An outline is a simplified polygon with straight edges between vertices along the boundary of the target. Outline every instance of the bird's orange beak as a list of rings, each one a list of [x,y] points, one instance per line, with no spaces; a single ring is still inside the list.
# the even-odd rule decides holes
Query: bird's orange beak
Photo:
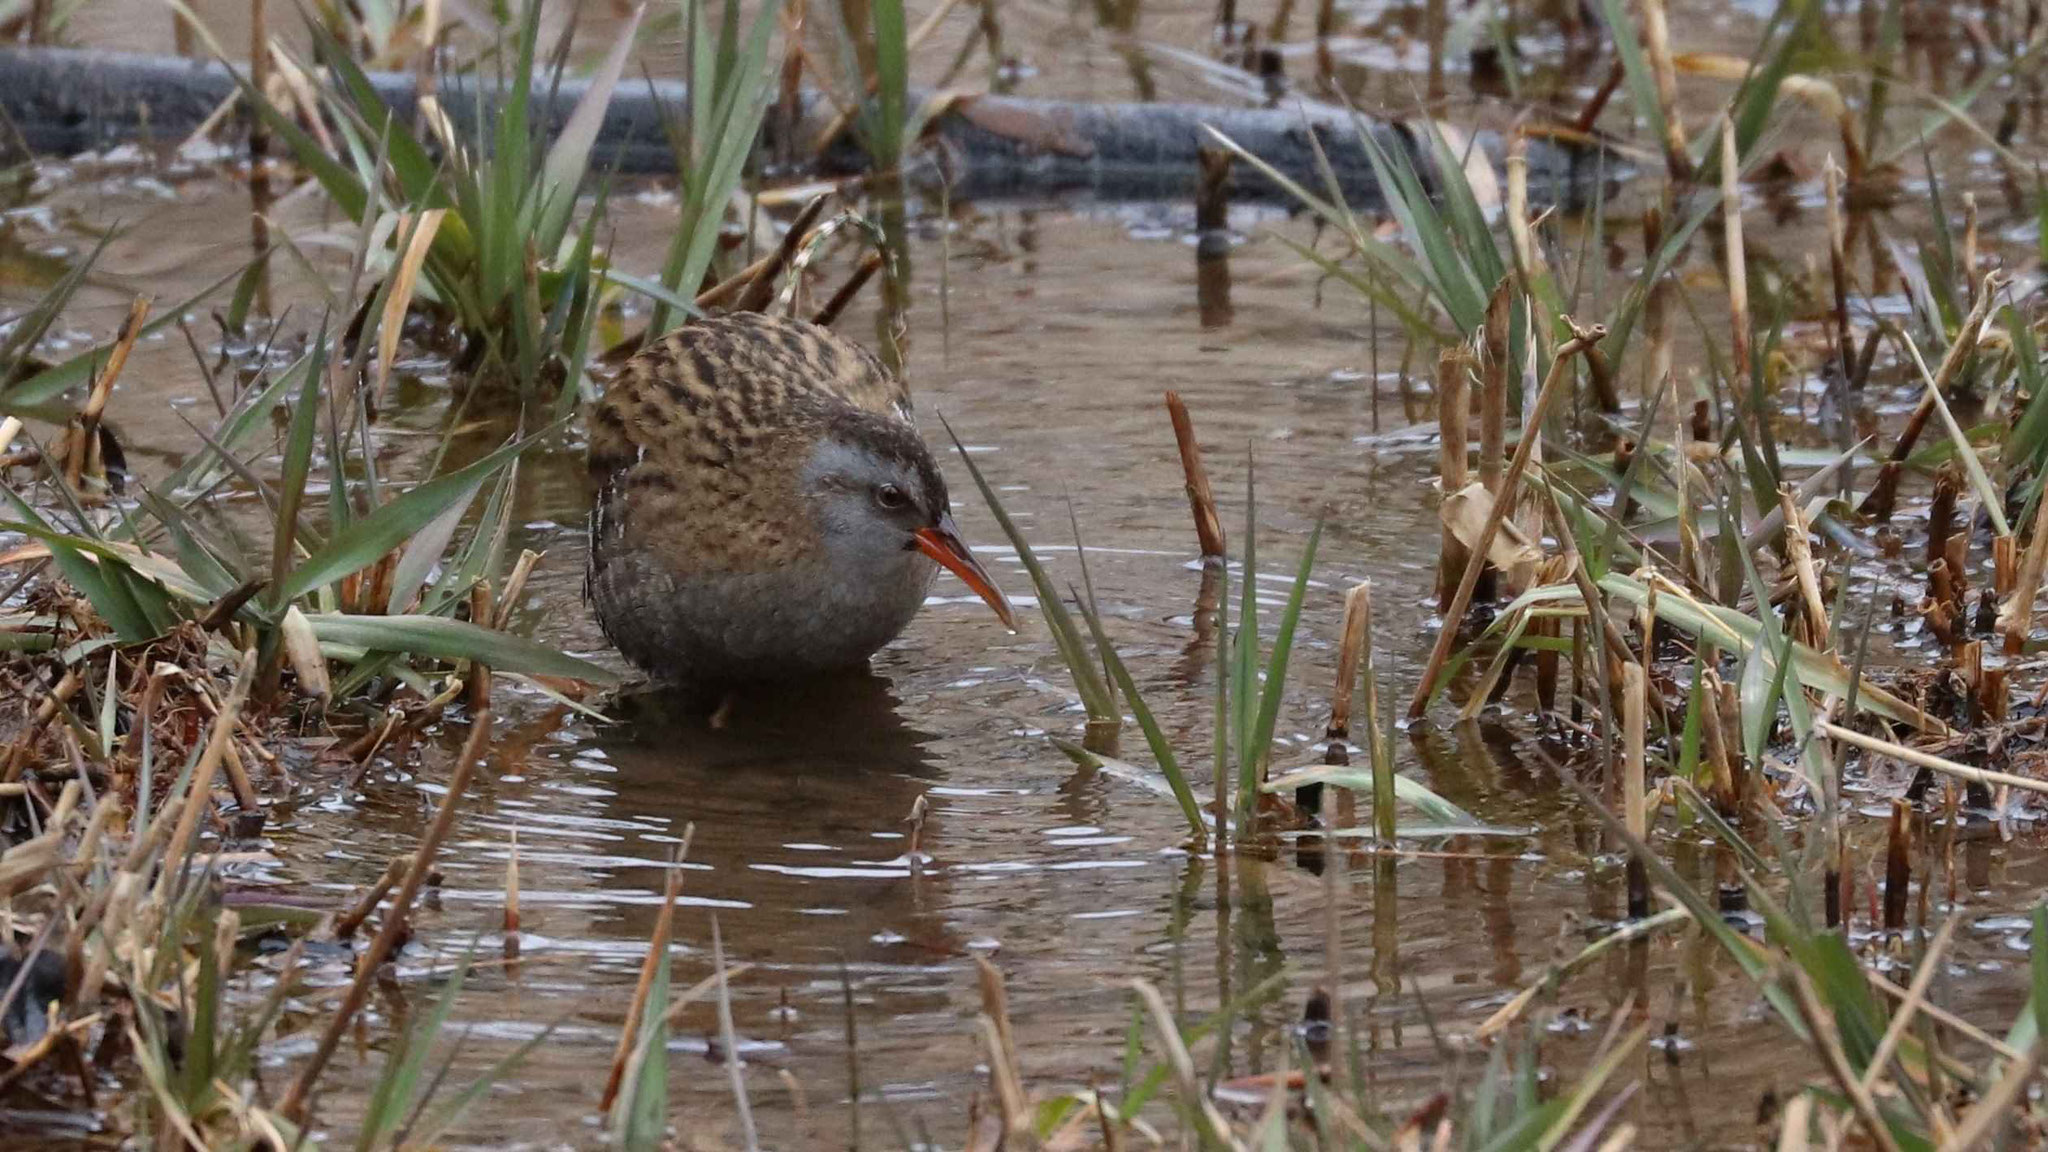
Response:
[[[916,530],[914,537],[919,550],[957,576],[994,611],[1006,629],[1013,633],[1019,631],[1011,604],[962,539],[950,513],[942,513],[936,526]]]

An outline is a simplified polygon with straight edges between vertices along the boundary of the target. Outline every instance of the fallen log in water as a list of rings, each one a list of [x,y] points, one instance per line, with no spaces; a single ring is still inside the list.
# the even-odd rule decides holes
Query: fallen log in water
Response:
[[[1321,194],[1326,190],[1311,131],[1354,207],[1381,204],[1377,181],[1358,131],[1362,124],[1386,151],[1406,153],[1434,184],[1435,163],[1425,132],[1400,122],[1358,118],[1328,106],[1246,109],[1179,104],[1098,104],[1001,96],[950,97],[928,131],[940,144],[937,163],[917,178],[947,180],[960,198],[1040,198],[1078,193],[1106,200],[1173,200],[1191,196],[1199,180],[1199,149],[1214,142],[1203,129],[1212,126],[1290,178]],[[174,147],[209,120],[238,89],[234,75],[220,62],[92,50],[0,47],[0,116],[0,141],[23,144],[34,155],[71,155],[123,144]],[[684,106],[685,88],[675,81],[623,83],[610,102],[592,160],[628,174],[668,173],[675,166],[664,118]],[[1603,172],[1596,154],[1546,140],[1533,140],[1529,150],[1531,195],[1541,202],[1570,203],[1586,199]],[[494,80],[452,75],[438,82],[437,100],[461,135],[494,118],[501,91]],[[814,98],[794,126],[768,118],[761,141],[770,154],[804,155],[826,111]],[[533,119],[553,130],[565,120],[587,85],[574,77],[555,85],[535,82]],[[374,72],[369,78],[383,101],[410,124],[418,102],[416,76]],[[1467,170],[1490,184],[1499,159],[1499,139],[1482,133],[1468,151]],[[819,162],[827,173],[858,171],[866,165],[856,140],[848,133]],[[1248,165],[1238,166],[1239,195],[1278,198],[1284,193]],[[1610,161],[1603,174],[1611,180],[1620,174]],[[1445,129],[1457,148],[1465,138]]]

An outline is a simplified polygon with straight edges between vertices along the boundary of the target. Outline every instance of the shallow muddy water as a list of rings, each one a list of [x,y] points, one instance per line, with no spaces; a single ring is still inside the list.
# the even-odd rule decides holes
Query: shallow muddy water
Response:
[[[1004,974],[1028,1084],[1049,1091],[1118,1078],[1132,978],[1150,979],[1198,1014],[1281,977],[1239,1011],[1222,1071],[1273,1071],[1309,988],[1341,980],[1381,1101],[1398,1110],[1443,1086],[1456,1040],[1623,911],[1620,858],[1593,854],[1597,826],[1534,743],[1519,690],[1508,722],[1419,728],[1396,741],[1403,769],[1512,837],[1418,840],[1396,855],[1273,860],[1190,858],[1173,804],[1105,774],[1077,769],[1045,738],[1078,730],[1080,707],[1036,613],[1012,637],[951,577],[869,677],[800,695],[742,701],[725,730],[659,696],[605,704],[615,720],[600,724],[503,683],[493,752],[443,855],[443,877],[400,964],[401,986],[373,1001],[367,1048],[346,1047],[325,1083],[322,1117],[344,1131],[375,1077],[386,1026],[420,1010],[469,941],[485,955],[457,1004],[461,1072],[478,1072],[544,1027],[553,1032],[465,1121],[464,1140],[500,1146],[587,1146],[601,1138],[594,1113],[675,849],[690,829],[675,950],[678,988],[711,973],[714,917],[728,963],[747,1089],[767,1146],[843,1143],[850,1131],[848,1035],[855,1040],[864,1142],[958,1144],[984,1080],[974,1026],[979,955]],[[1242,535],[1245,456],[1256,460],[1262,599],[1277,609],[1311,525],[1326,522],[1279,729],[1297,750],[1276,765],[1318,760],[1343,591],[1373,582],[1379,662],[1391,703],[1406,699],[1433,636],[1435,421],[1402,379],[1402,333],[1315,277],[1263,228],[1310,234],[1278,214],[1239,212],[1227,324],[1204,324],[1186,207],[968,206],[945,234],[930,214],[918,233],[911,379],[921,413],[950,419],[1060,579],[1077,579],[1068,503],[1085,536],[1093,583],[1123,657],[1182,748],[1207,748],[1215,651],[1193,626],[1201,575],[1161,390],[1178,389],[1195,414],[1235,549]],[[1542,1054],[1554,1070],[1576,1069],[1625,1003],[1659,1023],[1663,1039],[1631,1075],[1643,1085],[1624,1110],[1654,1146],[1753,1144],[1760,1105],[1815,1074],[1743,980],[1709,945],[1669,934],[1568,981]],[[103,337],[139,290],[167,303],[237,268],[246,255],[245,193],[206,172],[150,174],[80,167],[11,219],[10,253],[75,257],[94,227],[125,225],[65,330]],[[412,773],[380,768],[360,788],[311,767],[229,880],[264,897],[338,906],[417,842],[461,733],[458,727]],[[2025,909],[2048,882],[2048,851],[2027,823],[2007,839],[1981,819],[1963,833],[1953,876],[1921,874],[1937,922],[1953,897],[1965,923],[1938,999],[1974,1022],[2002,1027],[2025,999]],[[569,443],[522,476],[519,545],[546,551],[525,606],[539,639],[616,662],[582,603],[582,460]],[[175,412],[204,423],[204,388],[177,336],[141,347],[111,408],[141,472],[164,469],[196,441]],[[672,1110],[693,1144],[738,1140],[712,1008],[696,1004],[676,1033]],[[448,386],[426,362],[401,388],[387,443],[401,475],[447,414]],[[947,466],[961,523],[1021,607],[1029,586],[955,461]],[[658,250],[672,211],[654,188],[619,201],[619,253]],[[1882,819],[1851,824],[1861,928],[1881,870]],[[516,833],[523,927],[516,961],[498,961],[500,910]],[[1787,252],[1817,251],[1818,202],[1801,186],[1781,230]],[[1677,867],[1704,890],[1716,882],[1714,852],[1702,841],[1669,845]],[[278,210],[295,232],[317,233],[320,210],[300,199]],[[1757,22],[1741,13],[1701,29],[1746,46]],[[281,270],[279,304],[318,308],[306,282]],[[313,1037],[301,1032],[268,1053],[277,1081]],[[1902,781],[1856,782],[1872,814]],[[907,819],[920,796],[930,807],[915,860]],[[1872,420],[1897,408],[1899,395],[1871,392]],[[5,309],[34,286],[6,286]]]

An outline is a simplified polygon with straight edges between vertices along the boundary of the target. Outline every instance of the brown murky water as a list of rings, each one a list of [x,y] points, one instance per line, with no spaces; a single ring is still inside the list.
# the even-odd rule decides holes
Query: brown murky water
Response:
[[[583,1146],[600,1139],[594,1111],[676,844],[693,827],[674,953],[682,986],[710,973],[713,917],[737,976],[733,1005],[753,1108],[769,1147],[844,1140],[850,1122],[844,981],[851,988],[866,1141],[957,1143],[978,1089],[976,954],[1004,973],[1029,1083],[1049,1091],[1118,1078],[1131,978],[1145,977],[1202,1013],[1283,972],[1277,992],[1243,1006],[1223,1068],[1270,1071],[1308,988],[1340,978],[1362,1026],[1370,1075],[1389,1109],[1434,1092],[1450,1067],[1423,1020],[1457,1037],[1623,911],[1619,859],[1590,855],[1596,828],[1518,722],[1416,730],[1398,744],[1405,769],[1491,824],[1533,830],[1517,838],[1420,841],[1399,857],[1227,862],[1185,855],[1177,810],[1151,794],[1071,765],[1044,737],[1078,729],[1080,708],[1039,622],[1011,637],[951,578],[867,680],[799,698],[749,701],[722,732],[660,701],[637,701],[600,725],[505,684],[493,757],[444,854],[444,879],[402,960],[403,992],[373,1002],[370,1050],[347,1049],[328,1078],[323,1116],[344,1130],[378,1069],[377,1037],[421,1006],[471,939],[494,957],[506,866],[517,834],[525,933],[517,962],[482,964],[461,997],[459,1070],[477,1072],[544,1027],[553,1033],[468,1116],[465,1139],[505,1146]],[[1343,590],[1372,580],[1383,675],[1396,693],[1413,684],[1433,633],[1435,427],[1401,379],[1403,337],[1339,290],[1321,294],[1298,258],[1259,231],[1309,232],[1277,214],[1240,210],[1228,325],[1203,326],[1186,206],[967,206],[919,228],[912,375],[921,410],[951,419],[1057,572],[1074,576],[1067,502],[1086,533],[1093,580],[1124,658],[1183,747],[1206,748],[1214,652],[1191,623],[1200,577],[1161,390],[1178,389],[1193,408],[1236,538],[1246,452],[1257,460],[1262,585],[1277,606],[1311,523],[1328,518],[1280,731],[1315,759]],[[1625,1112],[1655,1145],[1753,1143],[1758,1102],[1814,1073],[1711,946],[1667,935],[1567,982],[1543,1055],[1553,1068],[1575,1068],[1625,1000],[1669,1026]],[[207,172],[104,170],[80,164],[6,219],[5,251],[27,270],[0,290],[0,309],[29,293],[43,263],[79,254],[96,228],[122,223],[91,289],[61,327],[82,336],[111,332],[135,290],[177,300],[246,259],[244,192]],[[375,773],[358,792],[316,773],[275,816],[235,884],[339,903],[416,843],[454,743],[418,774]],[[2020,913],[2048,880],[2041,838],[2022,822],[2008,839],[1981,824],[1958,850],[1953,890],[1965,927],[1939,998],[1965,1017],[2001,1027],[2022,1002],[2026,951]],[[570,445],[522,477],[520,543],[549,554],[526,596],[538,637],[579,653],[607,651],[581,602],[581,460]],[[112,407],[141,470],[160,470],[196,441],[177,413],[205,422],[204,391],[177,336],[141,348]],[[1100,37],[1067,45],[1061,30],[1093,17],[1018,5],[1021,52],[1042,71],[1024,92],[1126,98],[1134,82]],[[737,1138],[724,1068],[705,1056],[715,1017],[699,1004],[673,1042],[673,1113],[696,1144]],[[1416,81],[1415,10],[1367,4],[1355,11],[1357,59]],[[657,250],[672,209],[654,191],[617,200],[620,253]],[[1015,595],[1030,588],[955,467],[961,522]],[[1817,198],[1804,185],[1758,251],[1819,252]],[[1762,26],[1756,13],[1704,4],[1691,46],[1747,49]],[[1145,9],[1143,31],[1193,50],[1205,43],[1212,11],[1183,3]],[[447,384],[423,364],[393,424],[427,431],[446,418]],[[1873,893],[1883,829],[1873,820],[1853,827],[1860,893]],[[277,217],[313,249],[332,222],[300,198]],[[1714,861],[1704,839],[1670,845],[1680,871],[1710,888]],[[920,795],[931,804],[918,867],[907,857],[907,816]],[[1160,68],[1165,95],[1201,96],[1206,82]],[[278,300],[313,309],[316,293],[284,272]],[[275,1079],[312,1039],[302,1034],[270,1052]],[[109,24],[86,23],[81,38],[141,48]],[[392,436],[398,469],[429,438]],[[1330,925],[1342,943],[1343,972],[1325,971]],[[1937,919],[1952,889],[1933,876]],[[1862,794],[1876,813],[1890,780]],[[1866,580],[1902,575],[1872,562]]]

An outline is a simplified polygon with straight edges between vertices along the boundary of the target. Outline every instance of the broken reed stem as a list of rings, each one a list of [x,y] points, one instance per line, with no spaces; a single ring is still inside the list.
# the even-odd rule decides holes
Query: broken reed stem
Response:
[[[368,918],[403,875],[407,861],[402,857],[395,857],[389,863],[384,873],[358,901],[355,905],[335,920],[332,931],[337,939],[345,939],[353,934]]]
[[[328,1023],[313,1054],[292,1082],[278,1113],[296,1125],[304,1126],[310,1094],[350,1023],[366,1001],[374,974],[395,948],[414,901],[449,830],[475,768],[490,743],[491,717],[487,710],[475,716],[469,736],[457,758],[444,795],[370,947],[359,958],[355,975],[343,1000]],[[253,670],[253,653],[246,666]]]
[[[1325,729],[1325,765],[1348,766],[1351,762],[1348,746],[1353,706],[1370,619],[1370,586],[1365,582],[1353,587],[1345,596],[1335,680],[1332,687],[1330,718]],[[1320,813],[1324,789],[1321,781],[1296,788],[1295,804],[1307,813]],[[1355,804],[1348,789],[1341,791],[1338,826],[1347,826],[1355,811]]]
[[[1860,513],[1881,521],[1889,520],[1901,470],[1906,459],[1910,456],[1925,425],[1935,412],[1937,397],[1948,392],[1965,364],[1973,355],[1985,322],[1997,297],[1998,273],[1992,273],[1936,369],[1933,380],[1904,424],[1876,482],[1858,509]]]
[[[1202,461],[1200,449],[1187,409],[1177,392],[1167,391],[1165,397],[1183,470],[1186,489],[1204,561],[1221,560],[1226,556],[1226,540],[1211,487]]]
[[[1481,366],[1479,408],[1480,414],[1480,441],[1478,453],[1478,478],[1498,505],[1501,499],[1501,481],[1507,456],[1505,448],[1506,436],[1507,385],[1510,371],[1504,334],[1497,347],[1489,324],[1488,337]]]
[[[811,323],[827,328],[834,323],[883,265],[883,257],[879,252],[869,251],[863,257],[860,263],[822,308],[811,317]]]
[[[65,479],[73,491],[78,491],[84,478],[88,475],[88,464],[100,464],[100,445],[98,429],[113,386],[120,375],[139,337],[150,310],[152,297],[139,295],[132,301],[130,310],[78,416],[65,456]],[[93,467],[90,474],[97,476],[101,468]]]
[[[159,901],[167,899],[181,873],[201,814],[210,802],[213,782],[231,739],[236,719],[247,700],[255,677],[257,658],[255,648],[244,651],[233,686],[218,716],[200,761],[195,770],[158,877],[156,895]]]
[[[1804,607],[1809,630],[1808,639],[1816,650],[1825,650],[1830,633],[1829,620],[1812,555],[1808,526],[1789,487],[1780,486],[1780,506],[1785,518],[1785,541],[1788,561],[1795,572]]]
[[[473,715],[481,715],[489,711],[492,691],[492,676],[490,668],[480,661],[471,660],[466,681],[466,706]],[[487,627],[496,616],[490,582],[485,579],[477,582],[470,590],[470,620],[480,627]]]
[[[1373,635],[1370,582],[1362,586],[1360,613],[1362,620],[1362,669],[1365,685],[1365,720],[1374,799],[1373,816],[1376,834],[1383,843],[1391,845],[1396,837],[1396,811],[1391,747],[1383,718],[1373,651]],[[1351,794],[1348,790],[1344,794],[1348,802]],[[1347,820],[1355,815],[1347,812]]]
[[[1722,120],[1720,173],[1727,284],[1731,316],[1733,385],[1739,390],[1748,390],[1752,377],[1751,321],[1746,278],[1746,258],[1739,179],[1739,156],[1732,118],[1724,115]],[[1661,8],[1661,0],[1646,0],[1645,8]]]
[[[1892,802],[1887,839],[1885,884],[1883,891],[1883,926],[1888,931],[1896,932],[1905,929],[1911,879],[1910,848],[1911,811],[1908,802],[1896,797]]]
[[[1540,435],[1539,431],[1570,377],[1569,365],[1572,358],[1605,337],[1606,329],[1601,325],[1582,328],[1568,316],[1563,319],[1575,335],[1559,348],[1526,422],[1514,456],[1503,475],[1500,492],[1496,493],[1487,521],[1471,547],[1471,554],[1408,709],[1409,718],[1418,719],[1423,715],[1456,639],[1459,623],[1470,606],[1484,560],[1513,503],[1510,496],[1526,468]]]
[[[505,885],[505,897],[502,927],[505,953],[508,959],[517,957],[522,929],[520,906],[520,886],[518,828],[515,823],[510,830]]]
[[[1440,499],[1446,501],[1469,484],[1468,458],[1469,374],[1470,356],[1458,347],[1447,349],[1440,355],[1437,382],[1440,430]],[[1447,609],[1455,591],[1456,574],[1462,574],[1468,554],[1453,530],[1447,524],[1443,529],[1437,585],[1439,611]]]
[[[731,309],[735,312],[761,312],[774,300],[776,282],[783,270],[789,266],[830,199],[830,194],[819,194],[805,204],[781,238],[776,250],[765,263],[761,263],[739,294]]]
[[[1647,844],[1646,726],[1648,687],[1642,664],[1630,660],[1622,666],[1622,676],[1624,745],[1622,795],[1624,825],[1635,842]],[[1631,852],[1626,869],[1629,915],[1631,919],[1643,919],[1649,915],[1649,888],[1647,872],[1639,856]]]
[[[651,932],[649,949],[645,957],[615,1050],[598,1109],[600,1113],[608,1115],[622,1084],[625,1071],[637,1045],[637,1032],[659,965],[668,963],[668,944],[672,927],[674,910],[682,879],[682,863],[686,858],[695,827],[691,824],[686,826],[681,843],[671,857],[664,892],[664,901]]]

